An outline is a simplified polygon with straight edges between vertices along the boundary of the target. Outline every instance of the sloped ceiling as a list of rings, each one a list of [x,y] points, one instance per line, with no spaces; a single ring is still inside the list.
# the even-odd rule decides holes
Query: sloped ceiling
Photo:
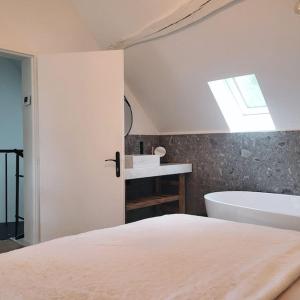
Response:
[[[158,18],[170,13],[187,0],[70,0],[77,9],[79,13],[93,32],[101,48],[105,49],[116,42],[123,39],[147,25]]]
[[[300,16],[294,13],[295,0],[237,0],[235,4],[225,8],[195,24],[168,36],[126,49],[125,54],[125,78],[130,89],[161,133],[216,132],[225,132],[229,129],[208,87],[208,81],[255,73],[258,79],[277,130],[300,129],[300,58]],[[136,27],[146,24],[160,12],[172,9],[175,1],[138,1],[128,0],[124,1],[110,0],[109,9],[102,3],[109,1],[90,0],[88,5],[98,5],[99,10],[104,9],[106,17],[90,7],[79,7],[82,1],[74,0],[82,14],[91,14],[90,26],[101,46],[105,46],[135,31]],[[165,7],[159,7],[159,3],[164,3]],[[147,11],[147,18],[142,15]],[[93,11],[88,13],[88,9]]]

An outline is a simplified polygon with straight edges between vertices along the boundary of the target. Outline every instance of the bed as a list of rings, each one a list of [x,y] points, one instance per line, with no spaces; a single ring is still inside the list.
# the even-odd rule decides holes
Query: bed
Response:
[[[201,217],[185,215],[170,215],[146,220],[108,229],[104,229],[58,239],[0,255],[0,299],[10,300],[21,299],[101,299],[105,300],[120,299],[156,299],[231,299],[235,300],[246,299],[278,299],[283,300],[300,299],[300,232],[283,230]]]

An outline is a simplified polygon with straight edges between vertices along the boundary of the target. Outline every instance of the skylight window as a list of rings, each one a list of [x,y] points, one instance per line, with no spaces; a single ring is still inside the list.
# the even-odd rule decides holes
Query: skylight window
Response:
[[[264,97],[256,77],[254,74],[236,77],[235,77],[222,80],[212,81],[208,83],[211,90],[232,133],[233,132],[260,131],[275,130],[274,124]]]

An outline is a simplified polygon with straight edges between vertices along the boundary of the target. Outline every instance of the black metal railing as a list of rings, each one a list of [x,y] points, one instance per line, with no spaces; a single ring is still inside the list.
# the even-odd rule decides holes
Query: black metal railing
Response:
[[[24,233],[19,233],[19,224],[20,220],[24,220],[24,218],[19,215],[20,213],[20,178],[23,178],[24,176],[20,174],[20,158],[23,158],[23,150],[19,149],[0,149],[0,154],[5,154],[5,221],[7,225],[8,223],[8,156],[11,154],[15,154],[15,188],[16,193],[15,194],[15,239],[19,239],[24,237]]]

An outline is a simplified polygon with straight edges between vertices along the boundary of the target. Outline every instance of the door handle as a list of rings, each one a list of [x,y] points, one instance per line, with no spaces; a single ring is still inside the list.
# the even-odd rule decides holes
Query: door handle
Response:
[[[108,162],[110,161],[115,162],[116,166],[116,177],[120,177],[120,152],[116,152],[115,157],[115,159],[108,159],[104,161]]]

